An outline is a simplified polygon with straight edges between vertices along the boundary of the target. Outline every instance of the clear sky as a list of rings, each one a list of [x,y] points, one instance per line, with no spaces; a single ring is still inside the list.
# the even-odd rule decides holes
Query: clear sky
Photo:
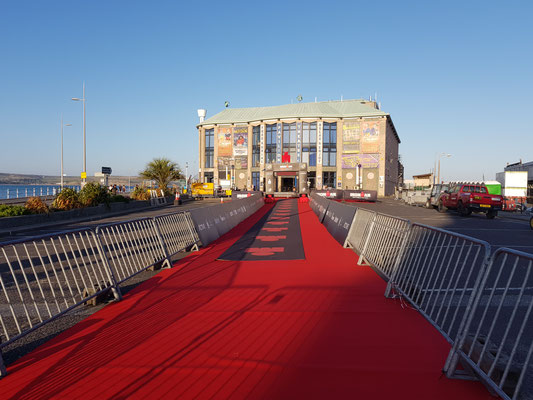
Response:
[[[65,128],[65,173],[78,176],[82,169],[82,104],[69,99],[82,96],[82,81],[86,83],[87,113],[87,170],[91,176],[103,166],[111,166],[115,175],[136,175],[152,157],[167,157],[197,173],[198,167],[197,108],[207,108],[209,117],[222,110],[227,99],[233,108],[289,104],[301,93],[305,101],[362,98],[377,95],[384,111],[390,113],[402,141],[400,149],[407,177],[432,170],[437,153],[450,153],[453,157],[441,160],[443,179],[490,179],[509,162],[533,161],[532,95],[533,89],[533,1],[377,1],[266,1],[46,1],[5,0],[0,3],[0,172],[60,175],[60,115],[74,126]]]

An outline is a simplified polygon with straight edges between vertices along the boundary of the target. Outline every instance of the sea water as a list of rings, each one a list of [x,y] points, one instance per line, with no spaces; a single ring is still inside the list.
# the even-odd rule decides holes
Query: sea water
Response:
[[[26,197],[54,195],[57,194],[61,187],[60,185],[12,185],[0,184],[0,199],[10,199]],[[78,191],[80,190],[80,186],[64,185],[64,187],[68,187]]]

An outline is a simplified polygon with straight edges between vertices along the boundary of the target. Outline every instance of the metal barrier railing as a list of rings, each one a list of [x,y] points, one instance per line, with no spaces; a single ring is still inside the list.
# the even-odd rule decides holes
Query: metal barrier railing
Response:
[[[463,235],[381,214],[359,208],[354,217],[344,247],[350,247],[359,254],[359,260],[366,260],[389,280],[384,296],[404,298],[430,322],[453,347],[444,367],[447,376],[482,380],[488,388],[505,399],[533,399],[533,255],[505,248],[498,249],[489,259],[491,248],[487,242]],[[457,369],[460,361],[464,370]],[[313,207],[319,207],[317,200]]]
[[[408,231],[411,223],[407,220],[383,214],[376,213],[366,230],[367,232],[359,260],[360,266],[363,261],[369,262],[389,280],[393,274],[397,263],[398,254],[400,254]]]
[[[448,377],[461,376],[457,369],[458,363],[461,362],[467,371],[471,371],[487,384],[492,390],[504,399],[529,399],[533,397],[533,357],[533,255],[501,247],[491,257],[487,271],[477,291],[472,308],[460,337],[453,346],[444,369]]]
[[[0,308],[0,375],[6,374],[2,362],[1,351],[5,346],[96,296],[112,289],[116,299],[120,299],[120,292],[112,272],[107,265],[95,232],[89,229],[83,229],[25,240],[8,242],[0,245]]]
[[[201,242],[189,212],[181,212],[150,218],[145,218],[98,226],[96,230],[84,229],[37,237],[24,240],[7,242],[0,245],[0,377],[7,373],[2,357],[2,349],[16,340],[78,306],[107,291],[111,290],[118,301],[121,297],[119,285],[142,271],[161,263],[171,266],[171,256]],[[229,216],[234,217],[233,226],[260,208],[263,203],[262,197],[244,200]]]
[[[146,218],[137,220],[115,223],[96,227],[96,233],[101,242],[107,257],[109,263],[119,283],[121,283],[139,273],[151,267],[168,260],[169,255],[165,248],[164,243],[153,219]]]
[[[358,208],[355,215],[349,230],[344,246],[346,248],[351,248],[360,253],[363,249],[366,240],[373,221],[377,213],[376,212],[360,208]]]
[[[166,248],[167,254],[170,257],[180,252],[189,247],[199,243],[200,240],[194,226],[189,213],[174,213],[156,217],[154,219],[156,226],[163,239],[163,242]]]
[[[464,316],[469,312],[473,299],[473,295],[486,269],[486,265],[490,252],[490,245],[486,242],[440,229],[415,223],[411,225],[405,244],[399,255],[395,272],[388,284],[385,294],[389,298],[398,295],[407,298],[410,302],[449,342],[453,344],[464,322]]]

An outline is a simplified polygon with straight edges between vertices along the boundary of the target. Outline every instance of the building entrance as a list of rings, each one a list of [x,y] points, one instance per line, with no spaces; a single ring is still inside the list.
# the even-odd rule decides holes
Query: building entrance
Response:
[[[296,187],[296,183],[295,182],[296,178],[294,177],[282,177],[281,180],[281,189],[277,191],[286,192],[294,192]]]
[[[273,163],[265,165],[265,193],[270,194],[281,193],[291,193],[295,195],[307,194],[309,190],[307,182],[307,163]]]

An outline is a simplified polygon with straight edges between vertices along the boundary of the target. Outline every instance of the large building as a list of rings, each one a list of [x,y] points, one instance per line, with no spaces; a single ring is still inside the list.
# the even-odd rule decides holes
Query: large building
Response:
[[[205,110],[199,110],[200,122],[198,126],[199,138],[199,174],[202,182],[213,182],[216,186],[229,184],[239,189],[262,190],[268,193],[283,192],[304,193],[313,188],[321,189],[326,188],[376,190],[379,196],[393,195],[398,182],[398,154],[400,139],[389,114],[380,110],[376,102],[365,100],[335,101],[291,104],[279,106],[233,109],[227,108],[204,121]]]

